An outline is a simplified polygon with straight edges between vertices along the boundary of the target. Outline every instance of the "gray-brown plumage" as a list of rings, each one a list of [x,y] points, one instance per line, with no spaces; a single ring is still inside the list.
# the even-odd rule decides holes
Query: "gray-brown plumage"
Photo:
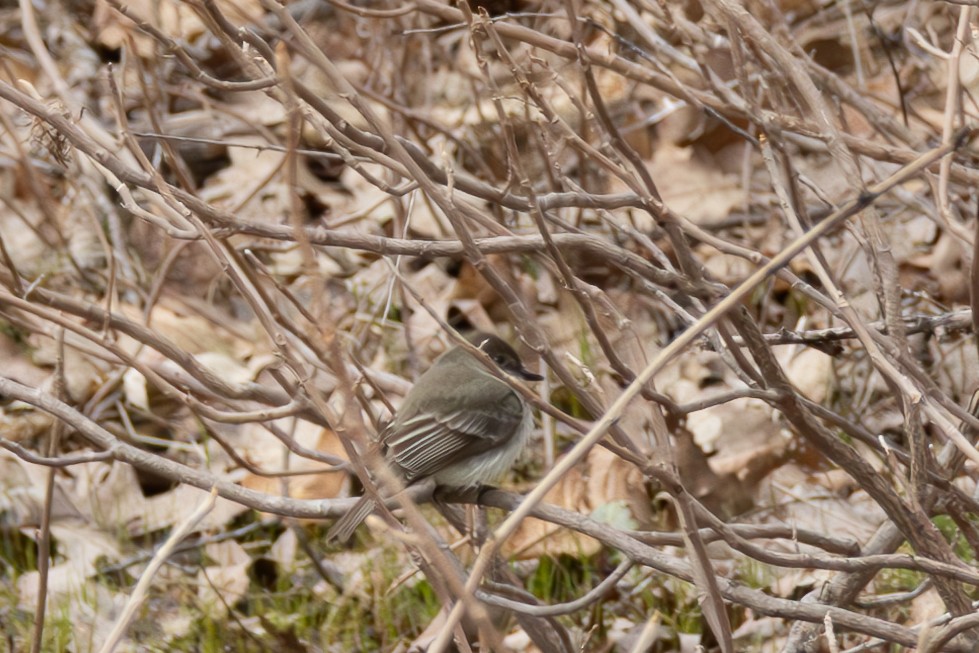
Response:
[[[438,485],[460,488],[473,487],[498,480],[513,464],[526,442],[533,427],[532,413],[523,398],[506,383],[492,375],[482,363],[461,347],[455,347],[444,354],[420,377],[408,393],[394,418],[379,434],[379,441],[388,463],[407,485],[431,477]],[[506,342],[495,336],[478,332],[467,339],[482,350],[505,372],[529,380],[539,380],[543,378],[525,369],[515,351]],[[372,497],[365,496],[328,531],[327,539],[345,541],[376,506]]]

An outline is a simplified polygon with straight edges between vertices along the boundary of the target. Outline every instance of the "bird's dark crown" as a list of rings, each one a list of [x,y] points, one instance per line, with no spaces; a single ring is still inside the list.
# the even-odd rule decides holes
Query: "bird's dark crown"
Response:
[[[515,376],[521,377],[527,380],[540,380],[544,378],[527,370],[515,350],[507,343],[497,336],[483,332],[475,332],[467,337],[470,342],[489,356],[503,370]]]

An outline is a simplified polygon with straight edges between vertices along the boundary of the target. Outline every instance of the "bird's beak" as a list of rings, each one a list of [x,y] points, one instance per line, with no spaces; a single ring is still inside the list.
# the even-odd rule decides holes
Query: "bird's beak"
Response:
[[[531,372],[522,366],[516,371],[518,376],[527,381],[540,381],[544,380],[544,376]]]

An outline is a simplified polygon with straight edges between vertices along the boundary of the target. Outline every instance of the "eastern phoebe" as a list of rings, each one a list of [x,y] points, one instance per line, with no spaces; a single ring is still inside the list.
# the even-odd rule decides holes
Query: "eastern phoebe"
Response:
[[[482,363],[463,348],[457,346],[442,355],[417,381],[406,396],[394,419],[381,432],[378,439],[388,464],[407,486],[430,477],[440,486],[469,488],[496,481],[510,468],[525,444],[533,427],[532,412],[522,397],[505,382],[492,375]],[[516,352],[504,341],[493,335],[477,332],[466,339],[486,353],[503,371],[530,381],[543,380],[542,376],[533,373],[524,368]],[[376,508],[374,499],[366,495],[336,522],[327,534],[327,540],[346,541],[360,524]]]

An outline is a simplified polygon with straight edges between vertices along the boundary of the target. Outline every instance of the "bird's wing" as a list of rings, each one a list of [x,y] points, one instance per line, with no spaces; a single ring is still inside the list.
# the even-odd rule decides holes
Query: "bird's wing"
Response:
[[[472,457],[501,445],[516,434],[523,419],[524,407],[518,396],[507,386],[507,392],[488,401],[483,399],[462,409],[449,412],[439,412],[436,406],[421,407],[417,410],[401,411],[396,418],[385,430],[382,436],[389,460],[402,468],[408,481],[433,474],[460,460]]]

